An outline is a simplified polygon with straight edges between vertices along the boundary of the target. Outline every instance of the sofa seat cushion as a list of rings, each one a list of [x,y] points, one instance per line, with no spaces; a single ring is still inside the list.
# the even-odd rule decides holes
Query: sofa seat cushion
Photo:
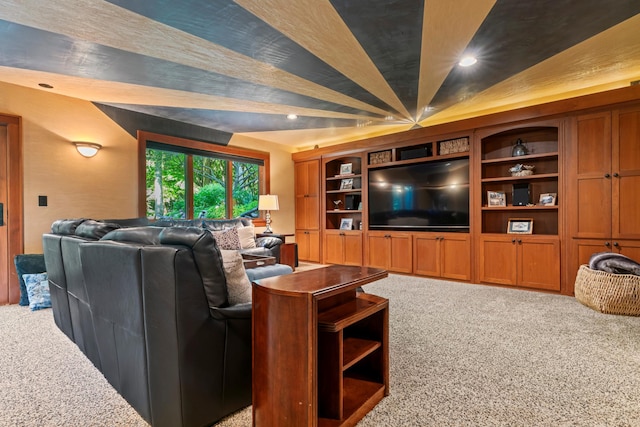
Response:
[[[248,277],[251,282],[258,280],[281,275],[289,274],[293,273],[292,267],[282,264],[274,264],[271,265],[248,269],[246,271]]]

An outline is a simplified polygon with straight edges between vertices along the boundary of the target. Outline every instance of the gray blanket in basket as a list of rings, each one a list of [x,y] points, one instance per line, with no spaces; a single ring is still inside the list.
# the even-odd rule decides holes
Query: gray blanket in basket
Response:
[[[615,274],[631,274],[640,276],[640,264],[630,258],[620,254],[608,252],[594,253],[590,258],[589,267],[590,269],[603,271]]]

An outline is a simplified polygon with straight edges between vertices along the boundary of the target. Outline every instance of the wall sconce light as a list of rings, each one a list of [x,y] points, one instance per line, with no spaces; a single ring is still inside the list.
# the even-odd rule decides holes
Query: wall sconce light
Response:
[[[88,158],[95,156],[102,147],[100,144],[88,142],[74,142],[77,150],[81,155]]]
[[[266,211],[266,228],[264,233],[273,233],[273,232],[270,226],[271,221],[270,214],[270,210],[279,210],[278,195],[268,195],[259,195],[258,210]]]

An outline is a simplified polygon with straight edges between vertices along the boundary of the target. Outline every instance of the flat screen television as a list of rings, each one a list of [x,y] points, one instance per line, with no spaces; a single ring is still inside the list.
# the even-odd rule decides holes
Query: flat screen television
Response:
[[[370,229],[441,231],[452,231],[465,232],[469,230],[469,158],[463,159],[442,160],[372,169],[368,173],[368,217]]]

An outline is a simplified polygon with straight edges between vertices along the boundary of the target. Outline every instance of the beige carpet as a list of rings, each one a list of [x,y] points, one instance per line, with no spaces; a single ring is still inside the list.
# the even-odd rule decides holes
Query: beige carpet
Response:
[[[570,297],[396,275],[365,286],[365,291],[390,298],[390,365],[391,393],[359,423],[359,427],[412,426],[640,426],[640,318],[602,314],[589,309]],[[26,307],[0,306],[0,426],[145,426],[144,422],[113,390],[102,376],[69,340],[54,326],[50,309],[31,313]],[[218,423],[218,427],[243,427],[251,425],[251,410],[248,408]]]

